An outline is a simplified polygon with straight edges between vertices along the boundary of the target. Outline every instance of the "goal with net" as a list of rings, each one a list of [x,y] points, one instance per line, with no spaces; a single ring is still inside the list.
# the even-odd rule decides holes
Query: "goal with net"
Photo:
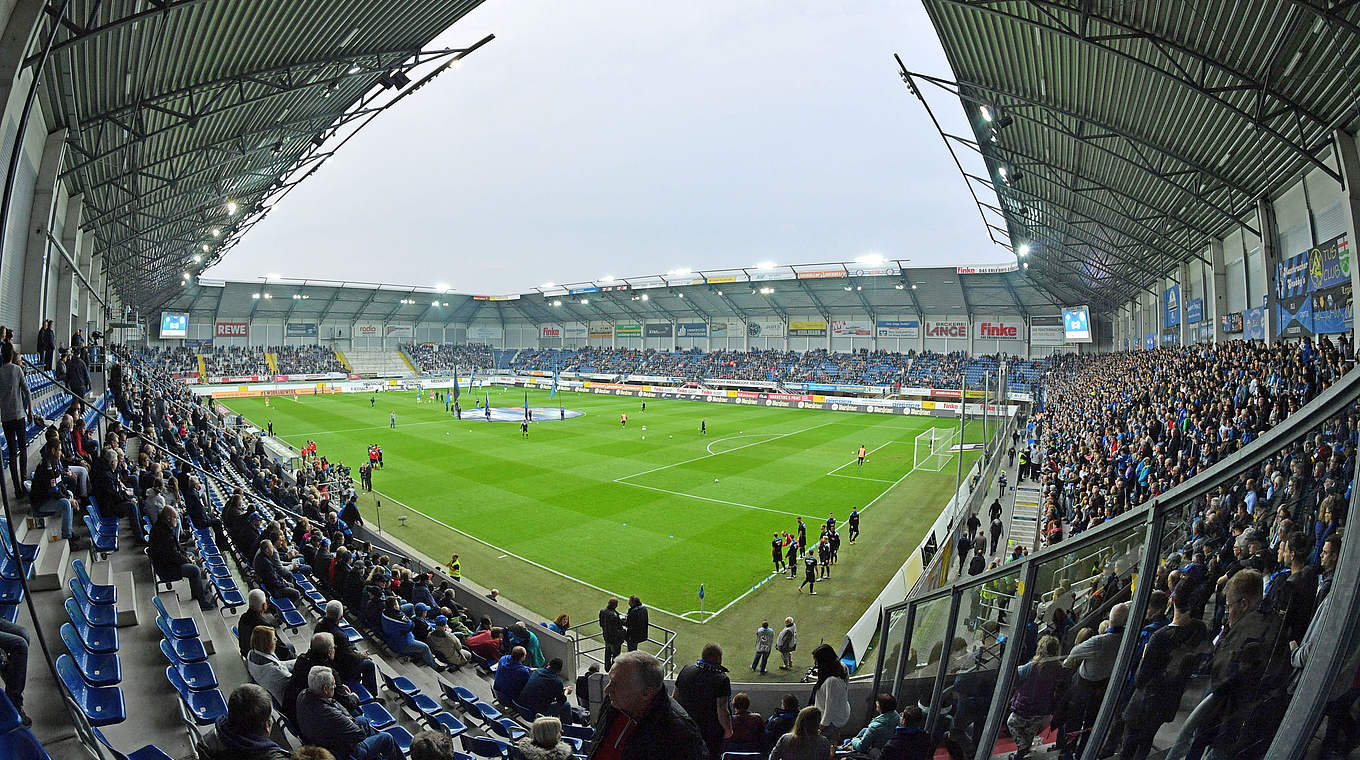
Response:
[[[956,428],[932,428],[915,436],[914,442],[914,468],[931,471],[941,471],[953,456],[953,447],[957,444],[959,432]]]

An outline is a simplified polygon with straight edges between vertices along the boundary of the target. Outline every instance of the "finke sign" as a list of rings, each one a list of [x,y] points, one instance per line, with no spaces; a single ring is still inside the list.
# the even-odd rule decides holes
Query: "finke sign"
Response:
[[[984,321],[976,323],[976,337],[980,339],[1020,339],[1023,323],[1004,321]]]
[[[926,321],[924,329],[925,337],[964,339],[968,339],[968,323],[959,321],[941,322]]]

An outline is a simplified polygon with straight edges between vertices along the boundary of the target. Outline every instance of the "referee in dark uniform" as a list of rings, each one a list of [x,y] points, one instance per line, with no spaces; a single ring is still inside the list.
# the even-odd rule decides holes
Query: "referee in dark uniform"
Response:
[[[860,532],[859,524],[860,520],[860,516],[857,509],[853,509],[847,519],[849,543],[854,544]]]
[[[782,538],[780,534],[775,532],[771,544],[772,558],[777,572],[783,572],[784,566],[783,551],[784,547]]]

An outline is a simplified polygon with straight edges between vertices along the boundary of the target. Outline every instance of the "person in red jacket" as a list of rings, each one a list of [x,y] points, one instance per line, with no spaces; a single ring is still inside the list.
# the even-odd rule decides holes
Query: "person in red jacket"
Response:
[[[494,627],[487,630],[479,631],[468,637],[465,642],[465,647],[471,650],[481,658],[490,662],[497,662],[501,655],[501,640],[502,632],[499,627]]]

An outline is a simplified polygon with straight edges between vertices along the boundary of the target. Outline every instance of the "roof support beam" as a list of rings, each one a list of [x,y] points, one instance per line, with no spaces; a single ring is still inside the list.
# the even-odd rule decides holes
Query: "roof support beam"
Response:
[[[805,281],[799,279],[794,280],[802,291],[806,294],[819,314],[829,322],[831,318],[828,310],[817,297],[813,290],[806,285]]]
[[[1002,275],[1000,278],[1010,296],[1018,311],[1021,315],[1027,318],[1031,315],[1019,297],[1008,276]]]

